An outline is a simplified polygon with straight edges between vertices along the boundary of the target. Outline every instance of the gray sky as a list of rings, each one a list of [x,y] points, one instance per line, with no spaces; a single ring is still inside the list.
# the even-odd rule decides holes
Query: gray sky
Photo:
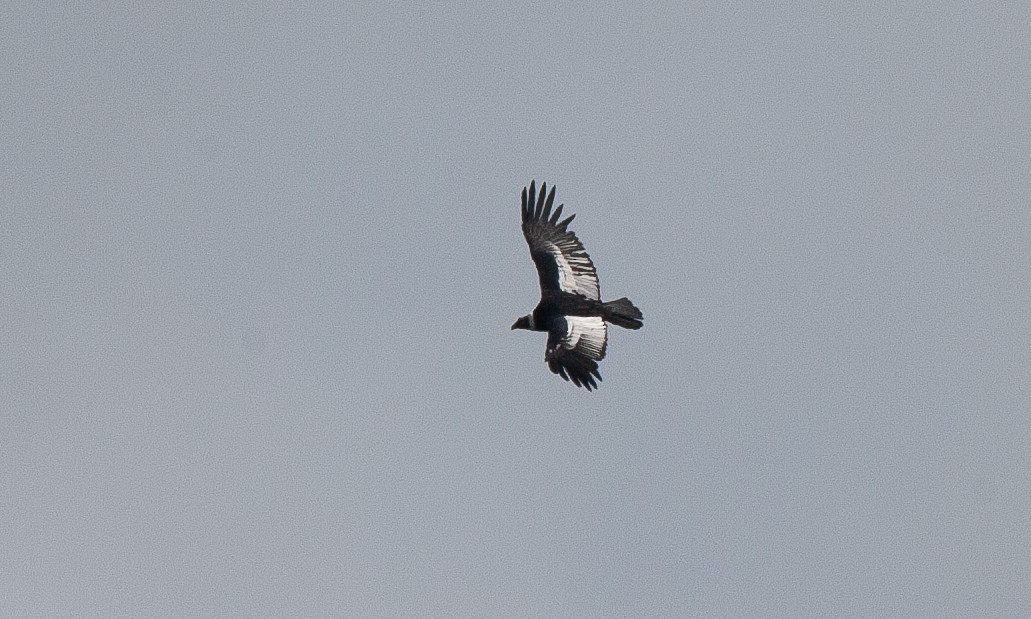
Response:
[[[0,616],[729,616],[1027,616],[1031,605],[1031,10],[1026,2],[717,5],[705,2],[566,6],[416,3],[316,7],[217,3],[155,8],[146,3],[27,4],[6,7],[0,22],[0,406]],[[508,330],[537,300],[536,278],[518,226],[518,191],[533,178],[555,184],[600,272],[604,298],[628,296],[646,313],[644,330],[612,330],[600,391],[589,394],[551,375],[543,361],[544,335]]]

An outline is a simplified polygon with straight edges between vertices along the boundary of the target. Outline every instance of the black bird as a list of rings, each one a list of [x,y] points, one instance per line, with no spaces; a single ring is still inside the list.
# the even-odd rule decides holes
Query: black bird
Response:
[[[578,238],[566,228],[576,215],[560,220],[563,204],[552,211],[555,194],[554,185],[548,193],[546,182],[542,184],[538,195],[533,181],[522,192],[522,229],[539,276],[541,299],[532,313],[517,320],[510,328],[548,332],[545,360],[551,371],[589,391],[595,388],[601,379],[597,362],[605,357],[607,338],[606,322],[628,329],[640,329],[643,325],[643,313],[625,297],[614,301],[602,302],[595,267]]]

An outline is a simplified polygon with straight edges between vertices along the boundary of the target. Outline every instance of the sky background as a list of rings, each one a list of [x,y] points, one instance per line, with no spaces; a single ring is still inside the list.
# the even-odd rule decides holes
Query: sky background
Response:
[[[0,616],[688,617],[1028,616],[1031,602],[1031,4],[1004,2],[725,3],[368,3],[11,3],[0,21]],[[599,391],[589,394],[551,374],[543,361],[545,335],[508,329],[537,302],[536,276],[519,229],[519,190],[532,179],[554,183],[598,269],[605,299],[629,296],[646,314],[642,331],[612,330]]]

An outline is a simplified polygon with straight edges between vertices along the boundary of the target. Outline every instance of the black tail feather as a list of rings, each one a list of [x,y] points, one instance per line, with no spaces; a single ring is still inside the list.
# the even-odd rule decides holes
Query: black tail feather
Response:
[[[627,297],[604,303],[603,305],[605,313],[603,317],[607,322],[624,328],[633,330],[640,329],[643,325],[643,314]]]

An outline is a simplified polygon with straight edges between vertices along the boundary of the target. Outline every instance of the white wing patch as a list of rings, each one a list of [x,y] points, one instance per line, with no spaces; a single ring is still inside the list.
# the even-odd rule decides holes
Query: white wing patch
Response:
[[[592,359],[599,360],[604,358],[606,346],[607,334],[606,324],[601,317],[565,316],[566,334],[560,344],[560,348],[568,350],[576,350]]]
[[[584,251],[572,243],[568,243],[569,247],[565,248],[568,253],[564,253],[562,248],[553,243],[547,243],[546,249],[556,262],[558,269],[560,289],[566,292],[581,295],[589,299],[600,300],[600,292],[597,278],[591,260]]]

